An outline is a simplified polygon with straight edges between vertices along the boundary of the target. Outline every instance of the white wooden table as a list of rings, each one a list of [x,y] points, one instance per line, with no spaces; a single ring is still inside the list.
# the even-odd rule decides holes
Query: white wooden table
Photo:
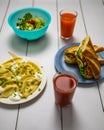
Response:
[[[73,104],[69,107],[63,108],[59,108],[55,106],[54,100],[54,96],[52,79],[56,71],[54,67],[54,58],[56,53],[58,49],[72,42],[80,42],[86,35],[90,35],[93,42],[98,45],[104,46],[104,0],[16,0],[0,0],[0,58],[0,62],[6,60],[11,57],[8,55],[8,51],[11,51],[18,55],[25,56],[33,57],[34,58],[41,59],[41,62],[44,66],[46,71],[47,79],[47,84],[45,90],[39,98],[31,101],[27,103],[19,105],[7,105],[0,103],[0,130],[93,130],[91,129],[98,130],[104,130],[104,80],[97,82],[93,84],[81,85],[79,83],[73,100]],[[40,7],[45,9],[49,11],[52,17],[52,20],[48,30],[45,36],[38,40],[34,41],[28,41],[21,39],[15,35],[13,31],[9,26],[7,20],[10,13],[15,10],[20,8],[27,7],[32,7],[30,6],[36,7]],[[76,10],[78,13],[77,21],[74,33],[74,38],[68,41],[65,41],[60,38],[59,17],[59,10],[68,8],[71,10]]]

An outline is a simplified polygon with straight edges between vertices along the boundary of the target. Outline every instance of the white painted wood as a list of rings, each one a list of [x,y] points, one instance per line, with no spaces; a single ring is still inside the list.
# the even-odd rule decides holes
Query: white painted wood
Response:
[[[73,104],[70,106],[66,108],[63,108],[63,129],[66,130],[70,130],[68,129],[75,130],[90,130],[94,129],[96,130],[100,129],[103,130],[104,128],[103,121],[104,123],[104,114],[102,110],[100,101],[98,92],[97,88],[93,85],[88,87],[84,86],[80,87],[80,85],[78,85],[78,87],[73,99]]]
[[[63,130],[93,130],[91,129],[97,130],[99,129],[103,130],[104,128],[103,121],[104,123],[104,118],[103,114],[102,107],[98,90],[97,84],[93,84],[85,86],[86,85],[81,85],[79,84],[73,100],[73,104],[66,108],[63,108],[62,110]],[[78,41],[80,42],[87,34],[88,33],[91,37],[92,40],[97,42],[98,40],[100,41],[102,36],[104,39],[102,31],[103,32],[104,32],[103,25],[104,21],[99,21],[104,19],[104,15],[101,17],[104,11],[101,1],[93,0],[88,1],[84,0],[74,1],[76,0],[65,1],[59,0],[59,10],[64,6],[64,8],[69,8],[72,10],[77,10],[78,14],[78,17],[75,30],[73,39],[66,41],[60,39],[60,48],[66,44],[70,44],[71,42]],[[98,14],[99,13],[101,14],[99,15],[98,16],[98,20],[96,19],[95,12]],[[97,36],[94,30],[99,30],[99,32],[97,32]],[[84,19],[83,19],[83,15],[84,15]],[[97,5],[97,6],[94,5],[98,4]],[[85,20],[85,24],[84,21],[82,21]],[[100,26],[95,26],[98,25]],[[91,28],[93,27],[94,29]],[[104,92],[103,95],[104,97]]]
[[[92,1],[81,0],[81,1],[83,12],[84,17],[87,30],[88,34],[89,35],[90,35],[93,42],[94,43],[99,45],[104,46],[104,34],[103,36],[104,32],[104,25],[103,27],[104,21],[104,6],[102,2],[102,0],[90,0]]]
[[[61,110],[55,105],[54,100],[54,95],[52,79],[56,72],[54,66],[54,58],[56,53],[58,49],[72,42],[79,42],[88,34],[90,35],[93,42],[99,45],[104,46],[103,42],[104,40],[104,25],[103,27],[104,19],[104,4],[102,0],[60,0],[18,0],[0,0],[0,16],[3,18],[0,22],[0,26],[2,26],[0,33],[0,41],[1,45],[0,56],[0,62],[1,62],[9,58],[8,51],[11,51],[18,55],[29,56],[40,60],[44,67],[46,72],[47,78],[47,84],[45,89],[43,93],[34,100],[27,103],[21,105],[11,106],[0,104],[0,130],[27,130],[31,129],[42,130],[40,129],[47,130],[93,130],[91,129],[98,130],[104,130],[104,113],[102,109],[102,106],[104,110],[104,80],[103,80],[97,84],[81,85],[79,84],[77,88],[74,96],[72,105],[68,107],[62,109],[62,119],[61,116]],[[52,17],[52,20],[50,25],[45,36],[35,41],[30,41],[29,43],[25,40],[21,39],[15,35],[13,31],[9,26],[7,22],[8,17],[11,12],[17,9],[24,7],[29,7],[31,6],[38,7],[48,10]],[[77,11],[78,15],[73,37],[74,38],[64,42],[60,37],[60,30],[59,11],[66,8]],[[2,23],[4,16],[5,17],[3,25]],[[8,1],[10,3],[8,6]]]
[[[3,26],[0,33],[0,43],[1,47],[0,48],[1,48],[0,55],[0,62],[1,62],[8,59],[9,58],[11,57],[8,55],[8,51],[11,51],[17,54],[18,55],[26,55],[26,51],[27,41],[21,39],[16,36],[13,31],[9,26],[7,20],[10,13],[15,10],[26,6],[32,5],[32,0],[22,0],[22,3],[21,0],[16,1],[12,0],[10,0],[10,4],[7,6],[8,4],[9,0],[0,0],[0,18],[1,16],[0,24],[1,26],[1,24],[4,25]],[[5,105],[0,103],[0,130],[14,130],[16,129],[16,125],[18,114],[18,105],[13,106]],[[9,7],[8,8],[6,14],[6,7],[7,7]],[[3,24],[1,23],[3,19],[4,21],[4,23]],[[5,19],[2,18],[6,17],[5,18]]]
[[[88,2],[85,0],[83,0],[82,2],[83,12],[85,17],[86,15],[85,19],[87,30],[90,35],[92,39],[92,42],[99,45],[104,47],[104,2],[103,4],[102,0],[92,0],[89,2]],[[104,84],[104,80],[101,81],[103,82],[99,82],[99,87],[101,96],[101,100],[103,104],[102,105],[104,110],[104,86],[103,88]],[[88,11],[87,9],[88,7]],[[88,17],[89,15],[89,19]]]
[[[0,31],[1,31],[3,24],[3,22],[5,18],[5,16],[9,2],[10,1],[5,0],[1,0],[0,3],[0,18],[1,16],[0,20],[1,18],[0,23]]]
[[[32,104],[25,104],[21,105],[21,108],[19,112],[19,117],[17,130],[27,130],[31,129],[32,130],[34,129],[39,130],[43,129],[44,130],[60,130],[61,128],[60,116],[60,112],[57,108],[54,103],[54,96],[52,79],[54,74],[55,74],[54,61],[55,53],[57,52],[58,48],[57,28],[57,22],[56,5],[56,1],[54,0],[51,1],[47,0],[35,0],[34,3],[34,7],[37,7],[42,8],[46,10],[51,14],[52,18],[52,20],[45,36],[44,36],[38,40],[29,42],[27,56],[35,58],[39,60],[43,65],[45,69],[47,77],[47,83],[46,88],[43,94],[35,101],[34,100],[30,103]]]
[[[12,130],[10,129],[15,129],[16,120],[17,118],[17,114],[18,106],[10,106],[2,104],[0,104],[0,116],[1,114],[0,119],[0,129],[4,130],[5,129]],[[3,0],[1,0],[0,3],[0,18],[1,16],[0,24],[1,28],[0,26],[0,31],[1,31],[2,31],[2,27],[4,23],[5,18],[8,4],[9,1]],[[7,49],[5,47],[5,40],[6,40],[1,33],[1,32],[0,33],[1,48],[0,55],[1,55],[0,58],[0,62],[6,59],[5,54],[2,52],[6,52],[3,50]],[[7,125],[4,124],[6,123]]]
[[[101,97],[101,101],[103,109],[103,113],[104,111],[104,79],[100,81],[99,84],[99,93]]]
[[[103,27],[104,21],[104,2],[103,4],[102,0],[99,1],[99,0],[94,1],[96,0],[87,1],[83,0],[85,1],[81,1],[82,8],[85,21],[85,23],[88,34],[89,35],[91,36],[92,42],[96,44],[104,47],[104,35],[103,37],[104,31],[104,25]],[[103,107],[104,105],[104,95],[103,91],[104,89],[103,85],[104,87],[103,79],[101,83],[99,81],[99,87],[101,94],[102,101],[103,103]]]
[[[97,0],[85,1],[86,0],[82,1],[83,11],[85,17],[86,15],[85,19],[87,30],[89,35],[91,36],[93,43],[97,44],[104,47],[104,2],[103,4],[104,0],[102,3],[102,0]],[[101,99],[103,104],[102,105],[104,110],[104,80],[101,81],[103,82],[99,82],[99,87],[101,95]]]

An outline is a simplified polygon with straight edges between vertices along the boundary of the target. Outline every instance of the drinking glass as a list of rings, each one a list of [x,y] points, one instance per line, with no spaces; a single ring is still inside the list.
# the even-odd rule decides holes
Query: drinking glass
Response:
[[[61,38],[66,39],[70,39],[73,35],[75,25],[77,16],[77,12],[76,11],[62,10],[60,12],[60,28]]]

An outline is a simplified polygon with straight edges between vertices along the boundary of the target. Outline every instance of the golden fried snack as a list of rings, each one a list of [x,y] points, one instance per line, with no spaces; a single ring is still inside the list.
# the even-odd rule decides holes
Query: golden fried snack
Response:
[[[75,52],[75,54],[77,62],[80,72],[80,73],[84,78],[88,79],[95,78],[93,79],[98,79],[100,75],[101,71],[101,66],[95,51],[90,38],[89,36],[86,36],[82,41]]]
[[[65,48],[64,54],[64,58],[66,63],[71,64],[76,64],[76,61],[75,52],[78,48],[78,46],[76,45],[74,46],[72,46],[66,49]],[[98,53],[104,51],[104,47],[99,46],[97,45],[93,45],[93,47],[96,53]],[[103,59],[99,57],[98,58],[99,62],[102,63],[104,62],[104,59]]]

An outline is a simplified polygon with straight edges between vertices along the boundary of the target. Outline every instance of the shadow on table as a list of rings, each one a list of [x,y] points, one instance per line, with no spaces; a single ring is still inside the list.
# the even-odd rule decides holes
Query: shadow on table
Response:
[[[50,36],[47,34],[40,38],[36,40],[29,41],[21,38],[14,34],[12,34],[10,38],[7,40],[9,40],[8,43],[12,51],[20,55],[21,53],[21,55],[25,55],[29,52],[28,51],[32,53],[30,54],[40,53],[46,49],[47,47],[48,49],[49,44]]]

